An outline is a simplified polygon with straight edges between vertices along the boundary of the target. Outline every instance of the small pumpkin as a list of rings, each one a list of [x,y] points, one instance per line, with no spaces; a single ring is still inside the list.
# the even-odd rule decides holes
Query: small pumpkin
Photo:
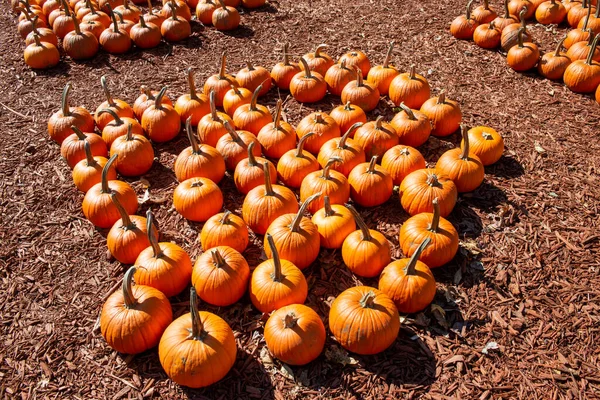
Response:
[[[380,115],[376,121],[369,122],[361,126],[356,132],[354,136],[355,141],[364,151],[367,159],[370,159],[374,156],[382,157],[385,152],[392,147],[398,144],[399,139],[393,126],[389,123],[383,121],[384,116]]]
[[[339,127],[341,132],[347,132],[354,124],[359,123],[367,123],[367,118],[365,112],[359,107],[350,103],[351,102],[346,102],[346,103],[335,108],[330,112],[329,116],[335,120]],[[354,134],[354,130],[349,137],[353,138]]]
[[[580,28],[573,29],[568,32],[564,43],[564,47],[568,50],[570,47],[576,43],[584,41],[587,42],[590,37],[590,33],[587,27],[587,23],[588,19],[584,19],[584,27]]]
[[[566,39],[566,36],[558,43],[555,51],[546,53],[541,57],[537,68],[539,73],[547,79],[554,80],[562,80],[565,71],[572,61],[566,54],[561,53],[561,48]]]
[[[202,0],[198,2],[195,9],[196,19],[204,25],[212,25],[212,15],[214,11],[219,7],[213,0]]]
[[[342,60],[341,63],[335,64],[330,67],[324,77],[329,93],[336,96],[341,96],[343,90],[346,85],[350,82],[357,79],[356,69],[350,68],[346,65],[346,60]]]
[[[261,66],[255,66],[252,62],[248,61],[245,68],[243,68],[237,73],[236,78],[241,87],[245,88],[253,92],[260,86],[261,88],[258,93],[258,97],[265,95],[269,90],[271,88],[272,82],[271,76],[268,70]]]
[[[276,358],[289,365],[306,365],[318,357],[324,348],[326,337],[325,327],[319,315],[313,309],[301,304],[291,304],[277,310],[271,314],[264,327],[264,335],[267,348]]]
[[[160,340],[158,353],[160,362],[168,377],[177,384],[193,388],[207,387],[217,382],[226,376],[235,363],[237,350],[235,338],[232,329],[223,319],[216,315],[205,311],[198,311],[195,287],[190,287],[190,313],[185,314],[173,321],[165,330]]]
[[[169,42],[178,42],[187,39],[191,34],[191,26],[188,20],[183,16],[177,14],[181,11],[171,2],[167,4],[171,9],[171,16],[164,21],[161,26],[161,33],[165,40]]]
[[[535,14],[535,7],[531,0],[510,0],[508,4],[508,8],[510,13],[514,15],[519,15],[521,20],[528,20],[532,18]],[[525,11],[522,16],[520,15],[524,10]]]
[[[536,20],[540,23],[544,25],[555,24],[560,24],[566,17],[567,11],[563,4],[559,1],[553,0],[548,0],[550,1],[545,1],[538,6],[535,13]]]
[[[191,21],[191,11],[189,7],[185,1],[179,0],[166,0],[163,5],[162,14],[165,18],[165,20],[173,17],[174,13],[181,18],[187,21]]]
[[[148,139],[142,135],[132,133],[132,124],[128,124],[126,135],[118,137],[114,140],[110,148],[110,154],[119,154],[116,163],[116,168],[119,173],[124,176],[141,176],[148,172],[151,168],[154,162],[154,151],[152,145]]]
[[[49,43],[56,47],[58,46],[58,39],[55,33],[51,29],[35,26],[32,30],[27,36],[25,41],[26,47],[36,42],[35,41],[34,35],[38,35],[37,36],[40,42]]]
[[[237,164],[247,157],[247,148],[250,143],[254,143],[253,154],[258,157],[262,152],[260,144],[252,132],[241,130],[235,131],[229,122],[225,120],[224,125],[228,133],[222,136],[218,141],[216,145],[216,149],[223,157],[227,169],[233,172],[236,168]]]
[[[215,28],[220,31],[230,31],[238,28],[240,21],[240,17],[239,12],[235,8],[230,6],[226,6],[223,0],[218,0],[220,7],[214,10],[212,16],[212,23]]]
[[[131,21],[135,23],[139,22],[141,14],[140,9],[134,5],[130,5],[128,0],[123,0],[123,4],[119,5],[114,8],[114,11],[121,13],[123,19]]]
[[[340,129],[335,120],[325,113],[321,112],[313,112],[302,119],[295,130],[299,139],[311,132],[315,133],[305,142],[305,149],[313,155],[317,155],[324,143],[331,139],[340,137],[341,135]]]
[[[166,142],[172,140],[179,134],[181,127],[181,121],[179,115],[173,106],[163,103],[162,100],[168,87],[164,86],[155,99],[154,105],[152,105],[145,110],[142,116],[141,122],[141,126],[151,140],[158,143]]]
[[[300,138],[296,149],[290,150],[282,155],[277,164],[277,173],[279,178],[284,185],[291,188],[300,188],[302,182],[306,176],[312,172],[319,170],[319,164],[316,158],[310,153],[304,149],[304,143],[316,133],[310,132]]]
[[[421,169],[408,174],[402,182],[399,189],[400,201],[403,208],[410,216],[425,212],[433,213],[432,201],[437,197],[440,207],[440,214],[443,218],[449,215],[457,202],[458,193],[456,185],[449,177],[434,169]]]
[[[507,63],[514,71],[523,72],[529,70],[535,67],[540,57],[539,49],[534,43],[528,42],[524,43],[523,38],[523,30],[519,30],[518,37],[518,44],[510,48],[507,55]]]
[[[501,37],[501,31],[496,28],[494,20],[493,22],[483,24],[478,26],[475,31],[473,37],[474,42],[481,48],[490,49],[494,49],[500,47]]]
[[[343,161],[332,164],[331,169],[338,171],[347,177],[354,167],[364,162],[366,158],[363,148],[354,140],[350,138],[356,130],[364,124],[359,122],[351,126],[341,138],[333,138],[323,144],[319,152],[317,160],[323,168],[333,156],[339,158]]]
[[[306,66],[312,71],[318,73],[320,76],[325,77],[327,71],[330,67],[334,65],[333,59],[327,54],[322,51],[328,46],[325,44],[321,44],[316,47],[315,52],[309,52],[300,58],[305,61],[307,65],[299,64],[300,70],[305,70]]]
[[[278,159],[290,150],[294,149],[296,142],[296,131],[289,123],[281,119],[283,100],[278,99],[275,111],[274,121],[267,124],[259,131],[257,138],[261,145],[264,154],[268,157]]]
[[[492,22],[497,16],[497,13],[489,7],[489,0],[483,0],[483,4],[475,8],[472,12],[472,18],[480,24],[484,24]]]
[[[314,103],[323,99],[327,91],[327,85],[322,75],[315,71],[311,71],[305,59],[300,57],[300,64],[304,66],[304,71],[296,73],[290,82],[290,92],[295,99],[302,103]]]
[[[427,115],[417,110],[413,110],[408,107],[402,102],[399,106],[401,110],[394,117],[390,122],[390,125],[395,129],[399,143],[408,146],[417,147],[427,142],[431,133],[432,127],[431,123]]]
[[[146,22],[144,15],[139,15],[139,22],[132,27],[130,31],[130,36],[135,45],[140,48],[145,49],[153,48],[159,45],[162,39],[162,35],[160,29],[160,27],[151,22]]]
[[[247,147],[248,158],[241,160],[237,165],[234,172],[234,182],[238,191],[243,194],[247,194],[252,189],[264,183],[264,175],[263,166],[266,162],[270,168],[271,183],[275,185],[277,179],[275,166],[269,161],[261,157],[255,157],[253,151],[256,142],[251,142]]]
[[[96,55],[99,45],[98,40],[94,34],[89,32],[83,32],[80,28],[79,22],[73,14],[74,30],[68,33],[63,40],[63,48],[69,57],[74,60],[82,60],[91,58]]]
[[[222,213],[216,214],[207,220],[202,229],[199,236],[202,248],[205,252],[212,248],[220,246],[228,246],[236,250],[241,253],[247,248],[249,241],[249,236],[247,224],[239,216],[232,214],[229,210]]]
[[[342,55],[338,61],[340,64],[344,61],[349,68],[354,69],[357,67],[360,69],[362,77],[366,79],[370,70],[371,66],[370,61],[365,53],[359,50],[352,50]]]
[[[278,217],[285,214],[294,213],[298,211],[298,205],[295,194],[289,188],[279,185],[273,185],[271,179],[271,174],[268,162],[264,162],[263,167],[265,180],[263,185],[258,186],[248,192],[242,204],[242,218],[253,232],[258,235],[264,235],[271,223]]]
[[[113,109],[109,108],[97,111],[96,117],[98,118],[105,114],[108,114],[115,120],[106,124],[102,130],[102,138],[109,148],[110,148],[115,140],[120,137],[127,135],[130,125],[132,133],[142,136],[144,135],[144,131],[141,125],[134,118],[126,117],[121,118]]]
[[[218,74],[211,75],[204,84],[203,88],[204,94],[210,94],[211,90],[215,92],[215,107],[222,107],[224,97],[231,85],[237,87],[241,86],[233,76],[226,73],[226,54],[224,51],[221,57],[220,68]]]
[[[101,176],[103,168],[109,160],[105,157],[101,156],[92,156],[91,147],[87,139],[84,142],[84,147],[86,158],[78,162],[74,167],[72,171],[72,176],[75,186],[81,191],[85,193],[93,186],[101,181]],[[113,167],[108,170],[107,180],[115,180],[117,177],[116,169]]]
[[[308,291],[308,286],[302,271],[291,262],[280,258],[272,236],[268,234],[264,236],[270,248],[273,258],[265,261],[258,265],[254,270],[251,277],[249,291],[251,301],[255,308],[264,313],[269,313],[275,310],[291,304],[302,304],[306,299]]]
[[[203,222],[219,212],[223,206],[223,195],[219,187],[209,179],[201,177],[193,177],[178,184],[173,193],[173,204],[177,212],[190,221]]]
[[[589,16],[594,12],[596,8],[592,6],[589,2],[584,0],[584,1],[571,7],[567,14],[567,22],[572,28],[576,28],[583,19],[587,17],[589,20]]]
[[[382,167],[376,164],[378,156],[374,155],[369,163],[362,163],[358,165],[352,170],[348,176],[348,181],[350,185],[350,195],[354,202],[364,207],[372,207],[380,205],[384,203],[391,197],[394,183],[392,178],[388,171]]]
[[[312,221],[317,227],[320,239],[320,245],[325,248],[332,249],[340,249],[346,237],[356,230],[356,224],[353,215],[345,206],[337,204],[331,204],[328,196],[324,196],[324,207],[320,209],[313,214]]]
[[[412,64],[408,73],[402,73],[395,77],[392,81],[389,88],[389,96],[391,101],[398,107],[402,102],[408,107],[412,109],[418,109],[429,99],[431,91],[429,83],[425,77],[416,73],[415,66]]]
[[[459,103],[451,99],[447,99],[444,90],[438,96],[428,100],[422,105],[420,111],[428,117],[432,124],[432,129],[431,134],[435,136],[442,137],[448,136],[455,132],[460,127],[460,123],[462,119],[462,114]]]
[[[238,107],[246,104],[250,104],[253,94],[254,93],[243,87],[237,87],[231,84],[231,89],[225,93],[223,100],[223,107],[226,113],[232,118],[234,114]]]
[[[388,95],[390,86],[394,78],[398,76],[400,73],[396,67],[390,63],[391,58],[395,42],[391,40],[383,65],[378,65],[370,69],[367,78],[367,80],[377,87],[381,95]]]
[[[305,201],[316,193],[320,193],[324,196],[329,196],[332,204],[344,204],[350,199],[350,186],[346,177],[338,171],[331,170],[331,166],[342,161],[339,157],[331,157],[322,170],[309,173],[303,180],[300,187],[300,198],[301,202]],[[314,214],[318,210],[324,206],[324,200],[320,198],[312,202],[308,206],[308,211]]]
[[[237,108],[233,116],[233,120],[236,127],[241,130],[245,130],[257,135],[262,128],[273,121],[270,111],[267,107],[256,103],[263,86],[259,85],[254,91],[250,104],[244,104]]]
[[[594,37],[593,31],[589,28],[589,38],[587,42],[581,42],[575,43],[570,47],[566,53],[566,55],[571,61],[582,60],[587,59],[588,55],[591,51]],[[595,48],[592,55],[592,61],[600,61],[600,49]]]
[[[60,61],[60,55],[58,49],[53,44],[46,42],[41,42],[36,34],[34,34],[34,43],[28,45],[24,51],[24,62],[30,67],[34,69],[44,69],[56,66]]]
[[[600,7],[596,7],[594,15],[589,15],[585,18],[580,21],[577,28],[586,28],[591,29],[596,34],[600,33]],[[591,7],[590,10],[591,13]]]
[[[397,338],[400,327],[400,319],[397,308],[388,295],[377,289],[365,286],[358,286],[344,290],[331,304],[329,315],[329,329],[337,341],[342,347],[351,352],[363,355],[371,355],[379,353],[391,346]]]
[[[105,28],[105,27],[98,22],[96,21],[91,21],[87,22],[80,23],[80,27],[81,31],[85,32],[89,32],[93,34],[96,38],[98,41]]]
[[[158,12],[155,11],[152,5],[152,1],[151,0],[147,0],[147,12],[144,16],[145,21],[147,24],[151,23],[155,25],[160,28],[160,27],[166,18],[165,17],[162,13],[162,10]],[[136,3],[136,0],[134,0],[134,3]]]
[[[132,107],[126,102],[122,100],[113,98],[108,86],[107,81],[105,76],[101,76],[101,84],[106,100],[99,105],[96,109],[95,116],[95,121],[99,130],[102,131],[107,124],[114,118],[111,113],[101,113],[99,112],[105,109],[110,109],[120,117],[122,118],[126,117],[133,118],[134,114]]]
[[[474,0],[470,0],[467,4],[466,10],[466,14],[455,18],[451,24],[450,28],[450,32],[455,38],[465,40],[471,40],[475,31],[479,24],[479,22],[472,17],[471,13],[471,9],[473,1]]]
[[[431,238],[426,238],[420,245],[410,259],[406,258],[395,261],[386,267],[382,273],[379,282],[379,289],[390,297],[400,312],[405,313],[416,313],[426,308],[434,299],[436,292],[436,286],[435,279],[428,266],[424,262],[417,260],[420,254],[430,242]]]
[[[244,257],[236,250],[227,246],[218,246],[204,252],[195,262],[192,273],[192,284],[195,288],[199,297],[204,301],[212,305],[222,307],[231,305],[239,301],[246,291],[250,275],[250,269],[248,264]]]
[[[519,15],[521,23],[514,23],[507,26],[502,30],[501,41],[501,49],[507,52],[514,46],[518,45],[518,35],[520,30],[523,29],[522,33],[524,42],[532,42],[532,38],[526,29],[526,25],[524,17],[526,11],[524,8]]]
[[[116,291],[110,295],[104,304],[100,316],[100,326],[102,335],[109,346],[120,353],[129,354],[138,354],[156,346],[159,342],[163,333],[172,320],[172,310],[169,301],[165,295],[154,288],[138,284],[132,287],[132,282],[136,267],[131,267],[124,275],[121,291]]]
[[[137,119],[141,121],[144,111],[155,103],[156,97],[159,93],[159,91],[151,91],[147,86],[143,85],[140,88],[141,93],[136,99],[133,105],[134,114]],[[172,106],[173,105],[171,100],[166,93],[161,99],[161,103]]]
[[[211,112],[209,103],[209,99],[207,95],[197,93],[194,78],[194,69],[190,66],[187,70],[187,74],[189,89],[189,93],[180,96],[177,100],[174,108],[179,115],[182,123],[185,123],[190,117],[192,125],[196,126],[203,117]]]
[[[233,124],[233,120],[226,114],[221,112],[217,112],[216,107],[216,100],[217,96],[215,91],[211,91],[209,95],[209,104],[211,112],[203,117],[201,119],[198,124],[197,131],[198,136],[201,142],[216,148],[219,139],[228,133],[227,129],[224,124],[226,122]]]
[[[426,168],[426,163],[424,158],[418,150],[412,147],[403,145],[396,145],[388,150],[384,155],[381,162],[382,168],[388,172],[392,178],[394,185],[400,185],[406,176],[412,172],[417,170]]]
[[[105,28],[108,28],[111,24],[111,19],[110,15],[103,11],[98,10],[94,3],[90,2],[90,12],[84,16],[83,15],[82,22],[85,23],[96,22],[100,24]],[[113,4],[117,6],[121,4]],[[107,4],[107,12],[109,6]]]
[[[380,98],[380,93],[376,86],[368,81],[364,81],[359,69],[357,69],[357,79],[348,83],[343,89],[341,95],[341,101],[344,103],[349,102],[358,106],[366,112],[374,110],[378,105]]]
[[[509,10],[508,5],[509,0],[503,0],[504,12],[504,17],[499,16],[494,19],[495,26],[502,32],[504,28],[512,24],[519,22],[519,17],[516,15],[511,15]]]
[[[150,245],[139,254],[135,262],[137,268],[134,278],[138,284],[150,286],[159,290],[168,297],[174,296],[180,293],[189,284],[192,271],[192,263],[187,253],[179,246],[170,242],[158,242],[157,236],[154,232],[154,217],[150,209],[146,213],[147,224],[146,228]]]
[[[110,54],[122,54],[127,52],[131,47],[131,39],[127,31],[119,27],[116,19],[115,12],[111,12],[112,23],[112,27],[108,26],[101,34],[98,40],[103,49]]]
[[[118,11],[113,11],[113,15],[114,13],[118,19],[118,20],[117,24],[119,29],[125,31],[129,36],[132,28],[135,24],[133,21],[126,19],[123,18],[122,14]]]
[[[52,27],[53,30],[59,39],[63,39],[68,33],[74,30],[74,23],[72,17],[72,13],[69,8],[66,4],[63,8],[64,13],[59,15],[53,20]]]
[[[297,63],[293,63],[289,61],[289,43],[285,43],[283,49],[283,62],[280,62],[274,65],[271,71],[270,75],[276,86],[280,89],[289,90],[290,86],[290,82],[295,75],[300,72],[300,68]]]
[[[469,149],[469,153],[477,156],[485,167],[495,163],[501,158],[504,150],[504,141],[501,135],[495,130],[489,127],[483,126],[477,126],[468,130]]]
[[[84,133],[75,126],[72,126],[73,133],[64,140],[61,145],[61,155],[65,160],[71,169],[80,161],[86,158],[84,144],[87,140],[90,146],[91,152],[94,156],[107,156],[107,146],[100,136],[94,133]]]

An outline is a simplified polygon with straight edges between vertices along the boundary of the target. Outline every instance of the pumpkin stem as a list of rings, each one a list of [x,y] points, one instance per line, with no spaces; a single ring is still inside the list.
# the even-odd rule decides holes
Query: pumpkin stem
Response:
[[[74,132],[80,141],[81,140],[86,140],[86,136],[85,135],[77,126],[73,125],[72,124],[71,128]]]
[[[434,198],[432,202],[433,208],[433,214],[432,221],[428,229],[428,231],[436,233],[438,232],[439,225],[440,219],[440,209],[438,197]]]
[[[84,147],[86,158],[86,162],[88,167],[91,167],[97,165],[97,161],[94,159],[91,151],[91,147],[88,140],[84,138]]]
[[[359,301],[359,305],[363,308],[374,308],[375,304],[374,305],[374,300],[376,296],[374,292],[372,291],[368,291],[370,292],[365,293],[361,299]]]
[[[340,149],[345,149],[347,148],[346,143],[347,140],[350,135],[354,133],[357,129],[364,125],[363,124],[362,122],[357,122],[352,125],[341,138],[338,144],[337,148]]]
[[[224,10],[227,10],[227,7],[223,0],[218,0],[219,3]]]
[[[122,290],[125,308],[130,309],[134,307],[134,306],[138,304],[137,300],[134,296],[132,292],[132,285],[133,277],[136,271],[136,267],[132,265],[126,272],[123,279],[122,286]]]
[[[414,64],[410,66],[409,73],[409,77],[411,80],[415,80],[416,78],[416,67]]]
[[[251,61],[247,61],[246,63],[248,71],[254,71],[255,69],[252,62]]]
[[[230,220],[231,211],[227,210],[224,211],[223,215],[219,221],[222,224],[227,224],[231,221]]]
[[[263,165],[263,170],[265,182],[265,196],[275,196],[276,194],[273,189],[270,174],[269,161],[265,161],[262,165]]]
[[[509,11],[508,4],[509,0],[504,0],[503,4],[504,6],[504,10],[505,14],[504,19],[511,19],[511,16]]]
[[[113,203],[117,209],[121,217],[122,223],[122,228],[126,230],[132,229],[136,229],[136,225],[132,223],[132,222],[127,212],[118,198],[116,192],[112,192],[111,195],[111,199]]]
[[[222,256],[218,249],[215,249],[211,251],[212,258],[214,265],[218,268],[222,268],[227,264],[225,260]]]
[[[116,154],[113,154],[105,165],[102,171],[101,176],[101,193],[103,194],[107,194],[112,192],[108,184],[108,172],[113,163],[117,158],[118,154],[114,153]]]
[[[593,57],[595,53],[596,48],[600,37],[600,32],[594,39],[590,50],[589,51],[586,62],[587,65],[592,65]]]
[[[90,13],[94,15],[97,15],[97,13],[93,4],[91,1],[92,0],[87,0],[87,6],[90,10]]]
[[[146,215],[147,217],[147,233],[149,241],[153,250],[154,258],[158,258],[162,256],[163,253],[157,239],[154,234],[154,226],[153,228],[154,216],[149,208]]]
[[[241,146],[245,148],[248,146],[243,141],[237,132],[233,128],[229,122],[230,121],[224,121],[223,124],[226,129],[232,138],[233,142],[234,141]]]
[[[600,6],[599,4],[596,8],[595,15],[594,14],[595,18],[599,18],[600,16]],[[591,10],[591,7],[590,8]]]
[[[416,275],[416,270],[415,268],[419,257],[424,250],[431,242],[431,238],[428,237],[422,242],[413,254],[405,268],[405,275],[412,276]]]
[[[301,206],[298,212],[294,218],[291,225],[289,226],[291,230],[291,232],[297,233],[299,230],[301,221],[307,208],[310,203],[321,196],[323,194],[320,192],[315,194],[314,194],[305,200],[303,204]]]
[[[466,127],[467,126],[461,125],[461,134],[463,141],[463,147],[462,152],[460,158],[463,160],[468,160],[468,157],[470,148],[468,134]]]
[[[329,217],[335,214],[334,210],[332,209],[329,196],[326,195],[324,198],[324,206],[325,216],[328,217]]]
[[[110,14],[113,24],[113,29],[114,33],[120,33],[119,31],[119,27],[117,22],[116,15],[119,15],[122,23],[122,19],[123,21],[122,15],[120,12],[113,10],[110,7],[110,5],[107,5],[108,8],[109,6]]]
[[[524,27],[520,28],[519,29],[517,34],[518,36],[518,46],[519,48],[523,48],[524,47],[523,34],[524,33],[526,28],[522,28]]]
[[[495,30],[496,28],[495,23],[496,25],[495,20],[492,20],[489,24],[488,29],[491,30]]]
[[[442,187],[442,186],[439,181],[437,174],[434,172],[428,175],[426,182],[430,187]]]
[[[520,12],[519,15],[519,16],[521,23],[521,27],[525,29],[526,23],[525,15],[527,11],[527,7],[525,5]]]
[[[382,125],[384,117],[385,116],[381,115],[379,116],[378,116],[375,122],[375,129],[378,130],[382,130]]]
[[[249,109],[251,111],[256,111],[257,109],[257,104],[258,96],[263,87],[261,83],[255,90],[253,93],[250,104]]]
[[[226,79],[226,52],[223,52],[221,57],[221,61],[220,65],[219,74],[218,76],[220,80],[222,79]]]
[[[344,110],[347,111],[354,111],[354,108],[351,107],[351,102],[349,101],[348,100],[344,106]],[[345,61],[344,59],[343,61]]]
[[[588,9],[585,18],[583,28],[582,30],[585,31],[587,30],[588,25],[591,13],[591,7],[588,7]],[[585,2],[585,0],[584,0],[583,4],[583,8],[585,8],[586,7]]]
[[[300,61],[303,66],[305,74],[305,78],[307,79],[311,79],[313,77],[309,68],[308,64],[304,58],[305,57],[300,57]]]
[[[192,117],[191,116],[187,118],[185,126],[187,136],[192,148],[192,153],[198,155],[196,154],[200,154],[200,150],[198,142],[193,132],[191,125],[191,121]]]
[[[33,35],[36,46],[42,46],[41,42],[37,33],[33,32],[35,33]]]
[[[187,70],[188,79],[188,83],[190,91],[190,98],[193,99],[198,100],[195,83],[194,80],[194,72],[193,67],[189,67]],[[140,18],[141,22],[142,18]]]
[[[117,126],[123,125],[125,123],[124,122],[120,117],[113,109],[107,108],[105,109],[103,109],[98,112],[98,115],[101,115],[106,113],[110,114],[113,118]]]
[[[408,116],[408,119],[411,120],[417,120],[417,119],[412,109],[411,109],[407,106],[406,106],[404,102],[401,102],[399,106],[403,112],[404,111]]]
[[[363,219],[358,212],[352,205],[348,204],[346,204],[346,208],[351,212],[354,218],[362,233],[362,240],[365,241],[370,241],[372,240],[372,236],[370,230]]]
[[[148,11],[148,15],[154,15],[154,12],[151,0],[147,0]]]
[[[255,147],[255,142],[251,142],[247,147],[248,153],[248,166],[251,167],[260,167],[253,153],[254,145]]]
[[[174,2],[175,1],[171,0],[170,4],[169,2],[168,4],[170,8],[172,13],[171,18],[176,21],[177,21],[177,8],[174,4]]]
[[[115,106],[115,103],[109,90],[107,83],[106,77],[102,75],[101,80],[101,86],[105,95],[107,102],[110,106]],[[113,20],[116,25],[116,21],[114,18],[114,14],[113,16]]]
[[[378,157],[379,156],[375,155],[371,158],[369,165],[368,169],[367,169],[366,173],[373,174],[377,173],[376,172],[375,168]]]
[[[557,45],[555,50],[554,57],[559,57],[560,55],[560,51],[564,42],[567,38],[567,36],[565,36]],[[600,7],[599,8],[600,10]]]
[[[282,110],[282,100],[278,99],[275,111],[275,114],[273,126],[277,131],[280,127]]]
[[[272,257],[274,265],[274,272],[272,276],[274,282],[282,282],[283,276],[281,269],[281,261],[276,247],[273,239],[271,235],[268,233],[265,235],[272,254]]]
[[[346,66],[346,60],[345,58],[341,60],[339,68],[342,69],[349,69]]]
[[[209,104],[210,106],[211,114],[213,121],[219,122],[223,123],[223,122],[217,113],[216,105],[215,100],[216,102],[216,94],[214,90],[211,90],[209,94]]]
[[[74,24],[74,28],[75,32],[77,35],[82,35],[79,23],[79,21],[75,15],[73,15],[71,16]],[[36,17],[37,19],[37,16]]]
[[[192,330],[190,339],[194,340],[203,341],[207,334],[200,316],[197,305],[197,295],[195,287],[192,285],[190,289],[190,311],[192,323]]]
[[[301,137],[299,140],[296,150],[295,157],[299,158],[304,156],[303,155],[303,150],[305,142],[311,137],[315,135],[315,132],[308,132],[308,133]]]
[[[445,95],[445,91],[443,89],[438,96],[437,104],[444,104],[446,99]]]
[[[194,188],[199,187],[205,186],[204,185],[203,181],[199,179],[195,179],[195,181],[191,183],[190,187]],[[191,178],[189,179],[193,179],[195,178]]]
[[[314,58],[320,58],[321,56],[321,51],[325,48],[329,46],[326,44],[321,44],[317,46],[314,52]]]
[[[323,124],[327,124],[323,117],[323,114],[321,113],[317,113],[315,114],[314,123]]]
[[[289,60],[288,50],[289,48],[289,43],[285,43],[283,49],[283,56],[284,56],[283,60],[283,64],[284,66],[288,66],[290,65]]]
[[[141,85],[140,88],[142,93],[146,95],[147,100],[154,100],[155,98],[151,90],[145,85]]]
[[[357,77],[357,87],[363,87],[364,85],[363,77],[362,74],[362,70],[357,66],[354,67]]]
[[[466,19],[469,20],[471,19],[471,9],[473,1],[474,0],[470,0],[467,4],[466,11]]]
[[[484,9],[486,10],[490,10],[489,5],[489,0],[485,0],[483,1]]]
[[[64,6],[65,4],[64,11],[66,16],[71,17],[71,11],[69,6],[65,0],[64,2]]]
[[[156,97],[154,103],[155,109],[162,109],[162,100],[167,90],[167,86],[164,86]]]
[[[237,97],[242,97],[242,93],[240,92],[239,88],[235,86],[230,84],[231,90],[233,90],[235,95],[239,96]]]
[[[297,319],[292,311],[285,316],[283,320],[284,328],[291,329],[297,326]]]
[[[336,162],[343,162],[343,160],[339,157],[331,157],[327,162],[324,168],[323,167],[322,173],[320,178],[327,180],[331,179],[330,178],[330,169],[332,165]]]
[[[388,68],[392,54],[395,42],[393,41],[391,41],[383,64],[383,68]]]

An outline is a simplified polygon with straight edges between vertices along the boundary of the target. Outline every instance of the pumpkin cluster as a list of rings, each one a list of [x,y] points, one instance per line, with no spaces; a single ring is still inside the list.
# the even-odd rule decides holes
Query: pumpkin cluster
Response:
[[[600,49],[596,47],[600,36],[600,7],[596,7],[593,0],[569,1],[549,0],[545,1],[523,0],[504,0],[504,16],[499,16],[488,4],[487,0],[480,6],[472,10],[472,0],[467,5],[465,14],[458,17],[451,23],[450,32],[457,39],[472,40],[479,46],[486,49],[495,49],[500,48],[507,53],[507,65],[517,72],[525,72],[535,68],[540,75],[550,80],[563,81],[570,90],[576,93],[595,93],[596,101],[600,104]],[[527,29],[526,21],[533,18],[542,25],[557,24],[565,24],[571,28],[555,46],[555,50],[542,54]]]
[[[109,54],[124,54],[134,46],[140,49],[147,49],[159,46],[163,40],[172,43],[187,39],[192,33],[191,21],[194,19],[204,25],[210,25],[221,31],[229,31],[238,28],[240,21],[240,14],[236,7],[242,6],[248,9],[258,8],[266,4],[264,0],[163,0],[160,9],[156,10],[150,0],[79,0],[12,0],[12,9],[18,16],[17,31],[27,44],[24,53],[25,63],[33,69],[51,68],[60,62],[60,47],[69,58],[77,61],[93,58],[101,48]]]

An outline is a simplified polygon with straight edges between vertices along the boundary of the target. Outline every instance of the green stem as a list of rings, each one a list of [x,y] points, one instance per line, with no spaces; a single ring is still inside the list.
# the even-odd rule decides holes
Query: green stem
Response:
[[[266,161],[263,164],[263,168],[265,183],[265,196],[275,196],[276,194],[273,189],[271,179],[270,172],[269,163],[270,162]]]
[[[67,83],[64,88],[63,91],[61,99],[61,107],[63,115],[64,116],[70,116],[72,115],[70,110],[69,103],[69,94],[72,87],[71,83]]]
[[[107,109],[103,109],[98,112],[98,115],[101,115],[106,113],[110,114],[113,118],[117,126],[120,126],[124,124],[124,122],[117,113],[113,110],[109,108],[105,108]]]
[[[187,136],[192,148],[192,153],[198,155],[196,154],[200,154],[200,150],[198,142],[194,134],[192,129],[191,124],[192,117],[191,116],[187,118],[185,126]]]
[[[392,54],[394,46],[394,41],[391,41],[383,64],[383,68],[388,68]]]
[[[136,228],[135,224],[133,224],[127,212],[118,198],[116,192],[112,192],[111,195],[111,199],[113,203],[117,209],[121,217],[122,223],[122,227],[126,229],[132,229]]]
[[[255,146],[255,142],[251,142],[247,147],[248,153],[248,166],[251,167],[263,167],[258,164],[256,159],[253,153],[253,150]]]
[[[194,286],[192,285],[190,289],[190,311],[192,323],[192,331],[190,339],[194,340],[203,341],[208,334],[205,330],[204,326],[199,313],[197,303],[197,294]]]
[[[330,169],[332,165],[336,162],[343,162],[343,160],[339,157],[331,157],[327,162],[325,166],[322,171],[322,174],[320,178],[327,180],[331,179],[330,178]]]
[[[108,88],[108,86],[107,81],[105,76],[101,76],[101,85],[109,106],[116,106],[109,89]],[[116,20],[113,14],[113,20],[116,27]]]
[[[86,158],[86,162],[88,167],[92,167],[97,165],[97,161],[94,158],[91,151],[91,147],[88,140],[84,138],[84,147]]]
[[[417,119],[412,109],[411,109],[407,106],[406,106],[404,102],[401,102],[399,106],[408,116],[409,119],[415,121],[413,120],[417,120]]]

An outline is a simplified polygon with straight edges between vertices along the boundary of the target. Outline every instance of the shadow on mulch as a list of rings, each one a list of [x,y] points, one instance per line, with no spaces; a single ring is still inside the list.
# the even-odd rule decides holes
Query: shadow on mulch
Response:
[[[274,5],[270,3],[266,3],[266,4],[260,7],[248,10],[245,10],[244,14],[264,13],[270,13],[274,14],[278,12],[278,10]]]
[[[497,177],[506,178],[515,178],[524,175],[525,171],[523,167],[517,159],[503,155],[499,161],[485,168],[487,174]]]
[[[45,77],[49,78],[50,77],[55,77],[53,78],[59,77],[70,76],[71,65],[63,59],[58,65],[52,68],[43,70],[35,70],[36,75]]]
[[[232,31],[221,31],[222,34],[228,36],[236,38],[249,38],[253,37],[255,33],[253,29],[245,25],[240,25],[238,28]]]
[[[455,227],[459,233],[460,238],[475,238],[479,237],[483,229],[483,225],[481,219],[473,209],[469,207],[469,203],[466,201],[458,201],[452,213],[447,218]]]

